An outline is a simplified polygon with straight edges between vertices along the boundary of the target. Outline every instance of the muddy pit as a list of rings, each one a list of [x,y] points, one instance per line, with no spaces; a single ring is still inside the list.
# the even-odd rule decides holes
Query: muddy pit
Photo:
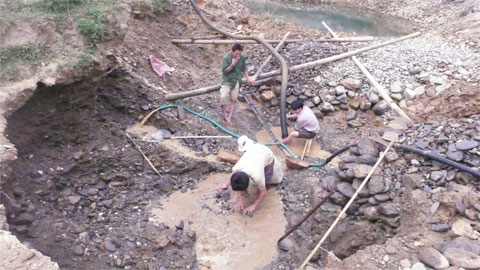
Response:
[[[170,109],[153,115],[142,129],[134,129],[140,119],[159,103],[157,94],[150,92],[125,73],[117,71],[98,81],[85,81],[70,85],[38,88],[26,104],[11,114],[8,120],[7,137],[17,146],[18,158],[10,163],[3,182],[3,190],[13,198],[14,203],[3,197],[3,203],[7,206],[10,228],[21,241],[50,257],[65,269],[291,269],[297,266],[335,217],[333,213],[319,212],[291,236],[295,246],[288,252],[280,251],[276,245],[277,239],[291,226],[304,215],[318,197],[315,192],[326,172],[325,168],[311,168],[299,171],[287,170],[283,183],[269,190],[268,198],[252,218],[232,212],[233,193],[216,191],[216,185],[228,178],[231,165],[217,160],[215,155],[220,147],[235,149],[235,139],[197,140],[193,139],[154,141],[148,135],[160,129],[167,129],[174,134],[223,135],[219,130],[192,116],[182,120],[176,110]],[[342,245],[348,246],[338,253],[345,258],[363,246],[383,242],[395,232],[367,222],[358,222],[354,216],[341,222],[339,232],[324,247],[330,250]],[[306,157],[316,162],[328,156],[333,141],[345,144],[355,139],[356,134],[342,135],[335,125],[324,123],[325,131]],[[235,131],[247,130],[260,141],[270,141],[244,103],[237,113]],[[160,172],[160,177],[151,169],[135,146],[124,136],[128,129],[132,137]],[[200,100],[202,107],[192,102],[190,107],[214,118],[219,117],[216,110],[203,109],[205,104]],[[303,141],[292,146],[297,155],[303,151]],[[362,237],[349,231],[353,225],[363,232]],[[320,261],[326,257],[323,252],[314,258]],[[278,149],[272,148],[277,156],[282,157]]]

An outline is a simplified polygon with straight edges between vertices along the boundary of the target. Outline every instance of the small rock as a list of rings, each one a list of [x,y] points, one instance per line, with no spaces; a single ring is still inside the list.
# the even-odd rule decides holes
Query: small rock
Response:
[[[478,146],[480,144],[476,141],[472,140],[466,140],[464,141],[460,141],[455,144],[456,149],[463,151],[467,151],[472,149]]]
[[[67,197],[69,201],[69,203],[73,205],[79,202],[81,198],[81,196],[76,195],[74,196],[69,196]]]
[[[397,253],[397,251],[396,247],[392,246],[393,245],[388,245],[385,250],[387,254],[388,254],[392,255]]]
[[[372,221],[378,220],[379,218],[379,214],[376,207],[372,206],[365,208],[364,213],[363,213],[366,219]]]
[[[411,267],[411,263],[408,259],[404,259],[400,261],[400,266],[403,268],[409,268]]]
[[[385,203],[378,207],[378,209],[377,209],[380,214],[389,217],[395,217],[399,215],[400,213],[399,209],[393,204],[391,203]]]
[[[327,102],[323,102],[320,106],[319,110],[320,109],[323,112],[333,112],[335,109],[332,104],[331,104]]]
[[[345,94],[346,94],[347,90],[343,87],[345,86],[337,86],[335,89],[337,97],[338,96]]]
[[[340,182],[337,186],[337,190],[345,196],[349,198],[350,198],[354,195],[355,191],[350,183],[344,182]]]
[[[462,215],[465,215],[466,208],[464,204],[461,202],[456,202],[455,205],[456,210]]]
[[[283,250],[285,251],[289,251],[294,245],[294,242],[291,240],[287,238],[284,238],[286,239],[282,239],[278,244],[278,247]]]
[[[76,245],[73,250],[74,255],[78,256],[82,256],[84,253],[85,248],[83,244],[78,244],[80,245]]]
[[[458,219],[452,226],[452,230],[456,235],[465,236],[466,236],[474,240],[478,238],[477,234],[474,231],[469,222],[463,219]]]
[[[415,263],[411,268],[411,270],[427,270],[424,264],[419,262]]]
[[[346,114],[346,120],[348,121],[356,119],[357,115],[356,111],[352,109],[348,109],[348,110]]]
[[[27,212],[23,213],[22,213],[15,217],[11,222],[16,225],[28,225],[32,223],[35,219],[35,217],[30,213],[25,213]]]
[[[402,88],[402,83],[397,81],[398,82],[394,82],[391,86],[391,90],[390,88],[391,93],[401,93],[403,91]]]
[[[436,201],[438,202],[436,202],[433,204],[432,205],[430,209],[431,214],[435,214],[438,209],[440,205],[440,202]]]
[[[348,89],[355,90],[361,87],[362,83],[362,80],[359,79],[347,78],[340,81],[341,86],[342,85],[346,88]]]
[[[433,171],[430,176],[430,179],[436,182],[438,182],[438,181],[443,179],[447,176],[447,172],[446,170],[442,170],[440,171]]]
[[[112,241],[107,239],[107,240],[104,241],[104,245],[106,250],[112,252],[114,252],[116,250],[116,246],[112,243]]]
[[[262,100],[266,102],[269,101],[270,101],[275,98],[276,98],[276,96],[274,92],[270,90],[262,92],[261,97]]]
[[[371,104],[375,104],[379,102],[380,99],[378,95],[372,91],[368,94],[367,98]]]
[[[414,100],[416,96],[416,92],[414,90],[410,89],[407,88],[404,92],[403,94],[404,94],[405,99],[410,100]]]
[[[451,228],[449,224],[432,224],[431,227],[432,230],[438,232],[446,232],[450,230],[450,228]]]
[[[419,260],[425,264],[432,267],[436,269],[443,269],[449,267],[449,263],[447,259],[438,251],[432,247],[428,247],[423,249],[419,252]]]
[[[376,115],[382,115],[389,110],[390,110],[390,108],[387,103],[383,100],[382,100],[377,103],[376,103],[372,109]]]

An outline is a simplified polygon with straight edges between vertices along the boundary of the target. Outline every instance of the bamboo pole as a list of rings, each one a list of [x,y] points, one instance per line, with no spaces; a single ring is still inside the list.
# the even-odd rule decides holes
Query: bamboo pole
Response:
[[[202,12],[194,0],[190,0],[190,2],[195,11],[204,23],[208,25],[211,28],[220,33],[233,39],[248,40],[253,39],[265,46],[277,59],[280,63],[281,69],[280,71],[281,75],[281,95],[280,110],[280,114],[282,137],[283,138],[287,137],[288,134],[286,118],[286,97],[288,77],[288,67],[286,62],[284,58],[268,43],[262,38],[258,36],[253,36],[235,35],[228,32],[214,25]]]
[[[320,247],[333,230],[339,221],[341,219],[360,192],[367,183],[370,178],[375,170],[381,162],[387,153],[394,143],[394,140],[392,140],[386,149],[381,155],[366,177],[356,191],[347,204],[342,210],[335,220],[324,235],[319,242],[304,261],[299,269],[302,270],[310,260]]]
[[[132,139],[128,133],[125,133],[125,134],[129,140],[133,143],[142,155],[144,158],[155,172],[160,176],[162,176],[160,172],[159,172],[148,158],[144,153],[136,142]]]
[[[199,39],[189,38],[191,39],[173,39],[170,41],[174,44],[233,44],[237,43],[242,44],[259,44],[259,42],[252,40],[244,40],[232,39],[228,40],[224,39],[219,39],[215,40],[203,38]],[[375,39],[372,37],[345,37],[343,38],[328,38],[314,39],[311,41],[322,42],[363,42],[372,41]],[[285,43],[294,43],[307,41],[303,39],[290,39],[285,41]],[[281,42],[281,40],[266,40],[267,44],[268,43],[276,44]]]
[[[267,58],[257,70],[253,77],[251,78],[254,80],[256,80],[259,75],[260,74],[271,59],[272,57],[271,53]],[[291,32],[287,32],[282,39],[277,45],[275,48],[276,51],[278,51],[284,43],[285,43],[286,39],[290,33]]]
[[[391,98],[388,93],[383,87],[383,86],[379,84],[373,76],[366,68],[357,58],[356,56],[352,56],[352,59],[354,62],[358,67],[364,74],[370,82],[377,90],[382,97],[393,110],[402,117],[403,117],[411,121],[412,121],[409,117]],[[324,26],[330,33],[334,38],[338,38],[338,36],[323,20],[322,23]]]
[[[214,135],[210,136],[206,135],[201,135],[197,136],[191,135],[193,136],[173,136],[168,139],[183,139],[200,138],[232,138],[232,136],[228,136],[218,135],[219,136]]]
[[[325,58],[301,64],[293,66],[287,69],[291,72],[299,70],[305,68],[307,68],[340,60],[346,58],[375,49],[385,46],[408,39],[418,36],[421,32],[417,32],[412,34],[388,41],[359,49],[348,52]],[[211,92],[215,91],[220,89],[220,85],[214,85],[216,86],[211,86],[184,92],[168,94],[165,97],[166,100],[172,100],[194,96]],[[267,78],[279,75],[281,72],[281,70],[276,70],[261,74],[257,77],[261,79]]]

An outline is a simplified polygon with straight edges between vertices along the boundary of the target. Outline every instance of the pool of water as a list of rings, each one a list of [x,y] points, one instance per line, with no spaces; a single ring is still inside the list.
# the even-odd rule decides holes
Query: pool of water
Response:
[[[317,6],[298,4],[292,5],[280,4],[267,1],[252,1],[247,5],[253,13],[266,13],[271,14],[279,18],[278,23],[285,21],[291,22],[304,27],[326,31],[322,23],[324,20],[335,32],[350,32],[362,35],[381,36],[395,36],[404,35],[412,32],[409,24],[402,20],[351,7],[334,5],[330,4],[316,5]]]

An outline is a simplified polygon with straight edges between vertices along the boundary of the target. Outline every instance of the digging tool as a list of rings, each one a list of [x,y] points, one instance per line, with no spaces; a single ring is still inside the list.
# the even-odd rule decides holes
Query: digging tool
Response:
[[[313,208],[309,210],[305,216],[288,230],[285,234],[278,239],[277,244],[278,245],[280,245],[280,242],[293,232],[304,222],[322,205],[333,195],[334,191],[330,191],[326,196],[322,198],[322,200],[317,203]]]

